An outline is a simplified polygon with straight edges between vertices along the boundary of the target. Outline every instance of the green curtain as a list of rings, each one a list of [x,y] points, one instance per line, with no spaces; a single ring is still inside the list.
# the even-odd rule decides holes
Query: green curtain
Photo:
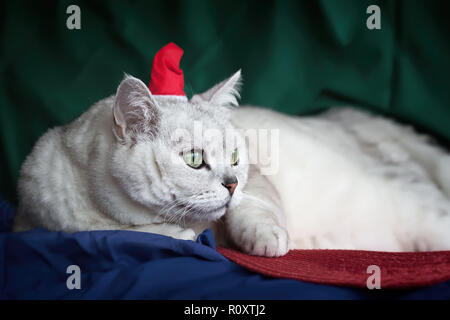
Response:
[[[48,128],[70,122],[100,99],[114,93],[125,71],[148,83],[152,60],[156,51],[168,42],[174,42],[186,51],[181,63],[185,74],[185,91],[188,96],[204,90],[242,68],[244,79],[241,103],[261,105],[291,114],[313,113],[332,105],[350,104],[387,114],[416,125],[444,138],[450,139],[450,92],[449,88],[450,60],[450,26],[448,1],[307,0],[303,1],[199,1],[80,1],[4,1],[0,3],[1,47],[0,71],[0,196],[15,202],[17,180],[20,166],[36,141]],[[366,27],[367,7],[376,3],[381,9],[381,30],[370,30]],[[66,28],[67,8],[72,3],[81,8],[81,30],[70,30]]]

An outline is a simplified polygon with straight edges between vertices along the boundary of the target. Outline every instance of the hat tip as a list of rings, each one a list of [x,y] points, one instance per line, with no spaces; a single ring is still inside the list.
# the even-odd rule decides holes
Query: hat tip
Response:
[[[149,85],[150,92],[154,95],[185,96],[183,89],[184,87],[184,78],[183,73],[180,67],[180,61],[184,51],[173,42],[167,44],[156,53],[153,63],[151,74],[151,79]]]

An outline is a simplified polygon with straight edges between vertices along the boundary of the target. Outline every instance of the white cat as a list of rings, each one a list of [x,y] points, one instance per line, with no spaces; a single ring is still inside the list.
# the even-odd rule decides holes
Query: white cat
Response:
[[[72,123],[49,130],[38,142],[22,166],[19,182],[19,207],[14,226],[16,232],[40,226],[53,230],[73,232],[82,230],[123,229],[158,233],[182,239],[193,240],[206,226],[213,229],[219,244],[236,246],[251,255],[279,256],[294,248],[309,249],[320,248],[401,251],[450,249],[450,155],[410,129],[386,119],[351,109],[333,109],[318,116],[308,117],[293,117],[254,107],[232,107],[237,101],[240,71],[206,92],[192,97],[189,102],[152,96],[146,85],[136,78],[125,76],[115,95],[97,103]],[[199,131],[200,139],[192,139],[199,123],[203,129],[213,129],[222,137],[228,137],[227,143],[217,143],[216,135],[207,130]],[[259,139],[253,140],[246,134],[266,130],[279,140]],[[268,147],[272,148],[269,154],[260,154]]]

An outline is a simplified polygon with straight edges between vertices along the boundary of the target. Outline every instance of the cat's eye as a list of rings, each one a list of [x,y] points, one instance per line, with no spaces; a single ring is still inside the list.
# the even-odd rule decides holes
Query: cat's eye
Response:
[[[235,149],[231,155],[231,165],[236,166],[239,162],[239,154],[237,149]]]
[[[191,167],[196,169],[200,168],[203,164],[203,151],[193,150],[192,151],[186,152],[183,154],[183,158],[186,164]]]

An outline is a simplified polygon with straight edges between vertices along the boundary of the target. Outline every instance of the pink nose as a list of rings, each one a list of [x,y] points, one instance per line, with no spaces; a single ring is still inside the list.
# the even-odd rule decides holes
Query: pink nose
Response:
[[[230,195],[234,195],[233,194],[238,184],[238,182],[232,182],[234,183],[224,184],[222,185],[226,188],[227,188],[230,194]]]

